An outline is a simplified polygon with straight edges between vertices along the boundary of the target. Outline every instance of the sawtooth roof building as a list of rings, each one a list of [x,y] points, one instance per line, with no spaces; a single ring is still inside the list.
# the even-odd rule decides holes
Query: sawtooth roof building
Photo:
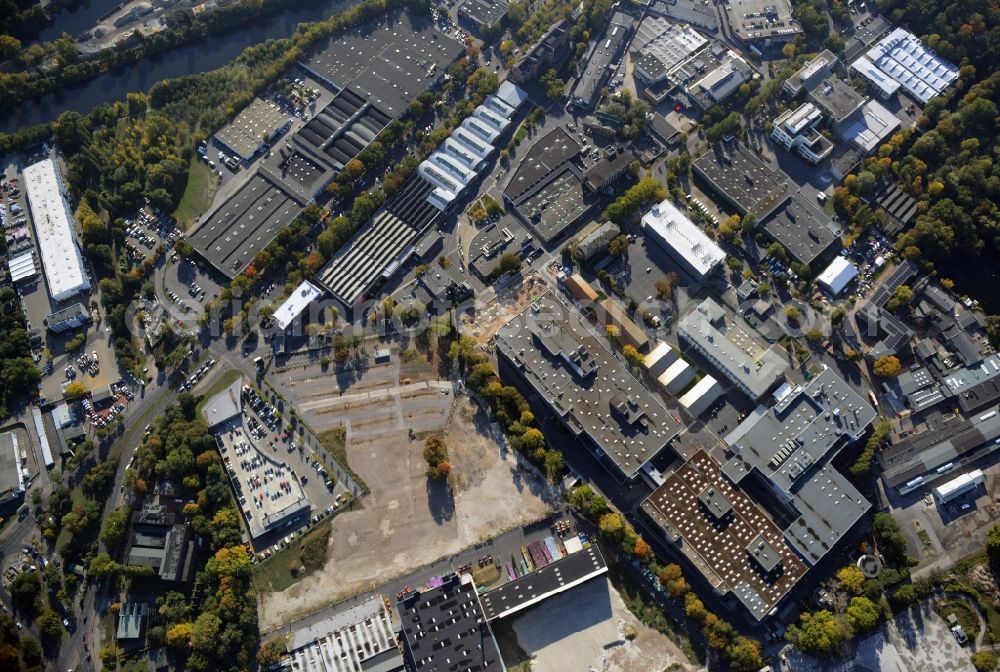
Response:
[[[90,289],[90,282],[76,238],[69,209],[57,171],[55,163],[52,159],[46,159],[23,168],[24,186],[34,225],[39,252],[50,297],[56,302],[60,302]]]
[[[865,54],[852,64],[853,69],[871,82],[883,96],[889,96],[901,86],[909,96],[924,105],[933,97],[940,94],[958,78],[958,68],[929,49],[914,35],[902,28],[896,28],[872,46]]]
[[[402,672],[405,668],[403,656],[396,642],[396,634],[392,617],[382,597],[377,595],[361,603],[295,631],[287,645],[290,653],[292,669],[301,672]]]
[[[501,374],[512,373],[529,388],[533,396],[540,398],[575,436],[586,437],[585,443],[611,473],[623,481],[634,477],[645,464],[656,456],[680,430],[679,424],[587,326],[573,308],[547,294],[515,317],[497,333],[494,341],[501,365]]]

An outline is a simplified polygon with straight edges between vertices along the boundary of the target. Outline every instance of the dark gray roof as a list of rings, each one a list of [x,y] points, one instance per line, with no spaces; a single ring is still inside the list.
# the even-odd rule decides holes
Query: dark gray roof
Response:
[[[531,606],[545,599],[607,572],[607,565],[597,545],[591,545],[583,550],[570,554],[532,572],[482,594],[480,598],[487,621],[505,617]]]
[[[563,127],[558,126],[535,142],[525,154],[512,174],[504,191],[505,197],[515,202],[564,164],[579,155],[581,149],[579,144]]]
[[[809,99],[829,115],[835,124],[839,124],[862,107],[866,99],[851,87],[836,76],[830,76],[815,85],[808,95]]]
[[[748,148],[738,142],[718,143],[695,161],[694,166],[696,174],[706,181],[721,196],[731,203],[741,215],[751,212],[761,220],[787,198],[789,190],[786,178],[766,165]]]
[[[484,616],[473,583],[462,583],[458,575],[446,576],[442,586],[426,591],[412,593],[397,604],[402,623],[402,633],[416,672],[499,672],[504,669],[495,640]]]
[[[760,225],[769,236],[783,245],[793,257],[801,263],[808,265],[823,259],[830,251],[838,248],[840,244],[838,228],[828,216],[809,202],[799,194],[794,194],[777,207],[766,217],[761,219]]]
[[[587,108],[595,105],[600,95],[601,87],[605,84],[612,61],[621,54],[623,46],[627,41],[634,27],[634,20],[629,16],[621,12],[615,12],[608,24],[601,38],[595,42],[588,58],[586,66],[573,88],[572,97]]]
[[[479,27],[487,27],[492,26],[502,20],[507,15],[508,5],[504,0],[465,0],[458,8],[459,17],[469,20]]]
[[[643,465],[657,455],[680,430],[680,426],[657,399],[639,382],[582,320],[575,310],[548,295],[537,301],[501,329],[495,337],[496,351],[512,364],[525,381],[557,414],[574,435],[587,437],[621,474],[628,478],[633,477]],[[635,417],[626,418],[611,407],[623,394],[629,406],[642,411]]]

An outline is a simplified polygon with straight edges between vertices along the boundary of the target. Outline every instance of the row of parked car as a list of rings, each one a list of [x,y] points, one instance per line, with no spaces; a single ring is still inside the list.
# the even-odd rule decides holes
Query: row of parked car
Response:
[[[179,389],[183,392],[193,388],[204,376],[214,364],[216,360],[214,358],[210,358],[202,365],[182,383]]]

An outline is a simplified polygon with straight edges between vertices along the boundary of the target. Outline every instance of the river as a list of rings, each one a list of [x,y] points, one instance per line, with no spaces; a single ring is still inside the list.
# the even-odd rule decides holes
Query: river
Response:
[[[144,92],[160,81],[215,69],[229,63],[247,47],[273,39],[291,37],[298,24],[321,20],[352,4],[353,0],[305,0],[278,12],[242,24],[228,33],[179,46],[171,51],[138,61],[116,71],[109,72],[79,85],[35,99],[0,108],[0,132],[11,133],[22,127],[52,122],[61,112],[69,110],[86,113],[98,105],[125,99],[128,92]],[[94,0],[95,4],[107,2],[107,0]]]

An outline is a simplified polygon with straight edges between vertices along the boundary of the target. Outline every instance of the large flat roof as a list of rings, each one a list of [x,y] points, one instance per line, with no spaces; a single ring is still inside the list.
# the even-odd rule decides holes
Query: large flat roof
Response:
[[[572,96],[587,106],[595,105],[600,94],[600,90],[606,80],[612,60],[620,54],[623,44],[629,37],[634,26],[634,20],[629,16],[621,12],[615,12],[608,24],[602,37],[596,41],[587,61],[586,67],[574,85]]]
[[[804,31],[792,15],[792,3],[788,0],[744,0],[734,6],[727,8],[731,30],[744,42],[788,41]]]
[[[541,182],[563,164],[573,159],[579,155],[581,148],[579,144],[563,127],[559,126],[537,140],[523,156],[510,178],[504,190],[505,197],[515,202]]]
[[[22,488],[21,480],[22,472],[21,452],[25,447],[19,446],[16,433],[11,431],[0,434],[0,500],[4,500],[11,496]]]
[[[598,449],[599,456],[606,456],[627,479],[633,477],[644,464],[657,455],[680,430],[680,426],[661,404],[607,348],[603,341],[593,334],[574,309],[547,295],[541,298],[499,330],[495,338],[496,348],[516,369],[519,374],[560,417],[569,430],[577,436],[587,436]]]
[[[641,504],[641,509],[679,549],[712,586],[723,593],[733,593],[756,620],[762,620],[791,590],[806,573],[807,567],[786,541],[781,530],[753,500],[724,476],[717,461],[700,449],[686,462],[666,478],[664,483]],[[728,502],[728,507],[711,509],[703,503],[707,499]],[[770,560],[761,563],[758,551],[762,540]]]
[[[408,10],[391,13],[334,36],[302,62],[303,67],[336,89],[347,88],[393,117],[401,116],[412,99],[442,76],[444,69],[464,52],[465,46],[436,28],[430,17]]]
[[[30,208],[39,251],[49,293],[55,301],[61,301],[78,293],[89,290],[90,284],[77,243],[68,204],[63,196],[54,161],[49,158],[23,168],[24,186]]]
[[[273,102],[256,98],[229,123],[216,133],[216,139],[245,160],[250,159],[264,143],[271,139],[278,130],[289,123],[289,117]]]
[[[661,243],[666,245],[677,255],[683,258],[700,277],[706,276],[725,259],[725,252],[682,212],[668,198],[656,205],[642,217],[642,225],[649,232],[653,233]]]
[[[403,669],[404,661],[397,645],[391,616],[381,595],[373,595],[368,600],[337,612],[330,616],[294,631],[288,643],[293,668],[307,672],[352,672],[369,669],[367,663],[386,654],[395,665],[389,669]]]
[[[252,176],[242,187],[205,218],[200,227],[189,236],[190,242],[206,259],[227,276],[232,277],[239,274],[252,262],[253,258],[271,242],[279,230],[291,223],[301,211],[303,205],[292,198],[281,188],[258,172]]]
[[[495,640],[481,608],[474,585],[471,581],[465,582],[455,574],[445,578],[443,585],[430,590],[414,592],[396,605],[402,619],[402,634],[413,661],[416,672],[440,672],[451,671],[500,672],[505,669]]]
[[[492,620],[509,616],[536,604],[549,597],[574,587],[607,572],[607,565],[597,545],[592,544],[586,548],[556,560],[532,572],[484,593],[479,597],[487,620]]]
[[[773,209],[767,217],[761,219],[760,225],[769,236],[783,245],[793,257],[801,263],[809,265],[822,256],[832,247],[839,244],[839,232],[836,226],[828,216],[803,198],[800,194],[795,194]]]
[[[708,182],[717,193],[728,201],[743,215],[750,211],[761,220],[788,196],[789,190],[787,180],[764,163],[749,149],[739,142],[718,143],[695,161],[694,166],[696,173]]]
[[[891,134],[901,125],[900,119],[885,107],[876,101],[872,100],[867,102],[862,108],[861,113],[850,120],[845,127],[837,130],[837,135],[842,139],[851,143],[858,149],[866,154],[870,154]]]
[[[706,298],[678,322],[678,335],[693,347],[703,357],[709,360],[715,368],[755,401],[779,384],[789,366],[787,360],[773,349],[762,347],[750,333],[736,323],[734,316],[712,298]]]
[[[835,76],[829,76],[812,87],[808,95],[809,99],[826,112],[835,124],[842,122],[861,107],[865,102],[865,97],[856,91],[848,84]]]
[[[722,467],[723,473],[736,485],[752,472],[767,482],[788,508],[790,522],[784,529],[785,538],[810,565],[815,565],[870,507],[869,503],[829,462],[846,446],[860,439],[878,415],[873,407],[830,368],[826,368],[804,385],[799,385],[764,414],[751,416],[740,429],[736,444],[731,447],[735,455]]]

